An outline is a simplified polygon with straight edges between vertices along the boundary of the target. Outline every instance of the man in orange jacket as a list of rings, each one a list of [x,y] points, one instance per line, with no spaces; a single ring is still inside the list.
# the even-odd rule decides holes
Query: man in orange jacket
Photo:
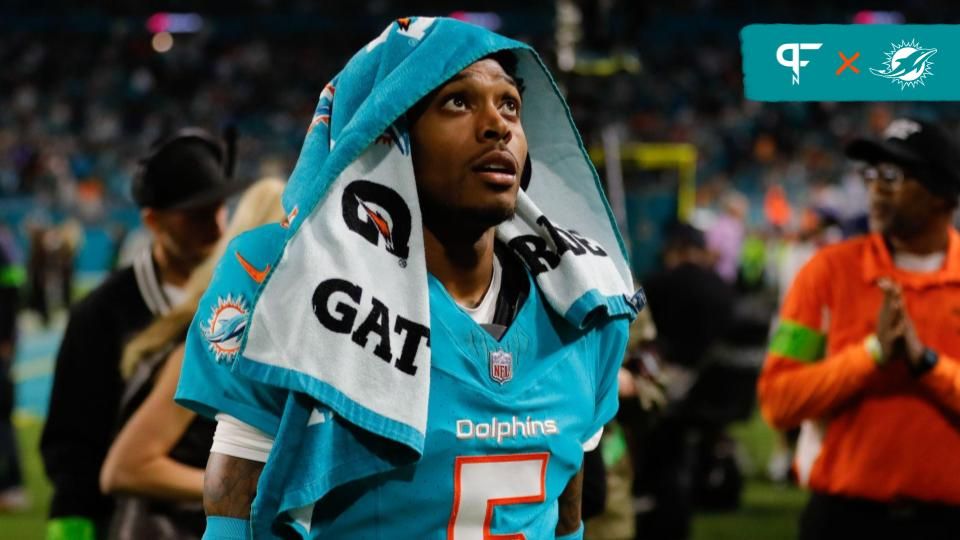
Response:
[[[847,156],[868,163],[863,173],[870,197],[871,234],[824,248],[799,272],[787,295],[758,386],[762,415],[779,430],[802,426],[795,464],[800,481],[814,492],[800,522],[800,539],[855,538],[960,538],[960,235],[951,225],[960,194],[960,147],[942,128],[918,120],[900,119],[891,123],[881,140],[856,140],[847,149]]]

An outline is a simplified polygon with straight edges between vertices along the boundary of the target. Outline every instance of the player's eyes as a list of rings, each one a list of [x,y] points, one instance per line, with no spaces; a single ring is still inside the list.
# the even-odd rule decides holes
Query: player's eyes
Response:
[[[508,97],[503,100],[501,105],[501,109],[506,111],[508,114],[517,115],[519,114],[521,106],[519,100],[512,97]]]
[[[453,94],[445,99],[442,105],[442,109],[450,111],[460,111],[466,109],[468,104],[466,98],[461,94]]]

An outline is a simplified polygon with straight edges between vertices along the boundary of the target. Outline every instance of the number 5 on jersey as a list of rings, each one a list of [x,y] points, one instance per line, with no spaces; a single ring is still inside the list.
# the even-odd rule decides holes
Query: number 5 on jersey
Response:
[[[526,540],[522,533],[499,534],[495,536],[491,531],[491,524],[495,507],[509,504],[542,503],[545,499],[545,477],[549,456],[547,452],[526,454],[475,456],[460,456],[455,459],[453,509],[448,525],[447,540]]]

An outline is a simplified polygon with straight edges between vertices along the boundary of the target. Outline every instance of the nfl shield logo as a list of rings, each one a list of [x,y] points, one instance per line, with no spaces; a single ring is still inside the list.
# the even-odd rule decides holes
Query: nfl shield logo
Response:
[[[511,380],[513,375],[513,361],[511,353],[504,351],[495,351],[490,353],[489,358],[490,377],[501,385]]]

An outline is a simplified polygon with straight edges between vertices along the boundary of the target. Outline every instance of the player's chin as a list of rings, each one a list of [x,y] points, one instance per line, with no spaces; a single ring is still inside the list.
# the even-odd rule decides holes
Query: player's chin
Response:
[[[493,198],[483,204],[471,205],[470,207],[461,209],[463,218],[484,227],[493,227],[513,218],[516,212],[516,195],[508,196],[508,194],[502,194],[501,196]]]

